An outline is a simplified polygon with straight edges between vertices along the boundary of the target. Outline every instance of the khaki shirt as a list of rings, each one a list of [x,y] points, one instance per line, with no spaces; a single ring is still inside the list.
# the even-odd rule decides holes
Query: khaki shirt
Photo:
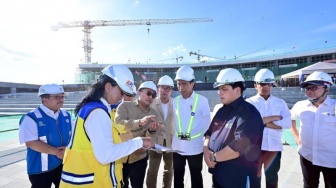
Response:
[[[163,127],[155,132],[157,133],[153,135],[153,137],[156,143],[162,145],[163,145],[164,141],[165,138],[166,140],[166,147],[172,148],[171,147],[172,141],[172,137],[174,133],[174,128],[175,124],[174,119],[173,100],[171,97],[168,103],[169,107],[168,108],[168,113],[166,118],[167,119],[163,121],[164,126],[161,126]],[[164,119],[164,113],[161,106],[161,102],[158,96],[153,102],[151,105],[151,107],[157,111],[161,119]]]
[[[140,120],[144,117],[150,115],[155,115],[155,119],[159,122],[163,122],[163,120],[160,115],[158,115],[157,111],[150,107],[144,110],[141,110],[138,104],[138,100],[134,101],[125,101],[121,103],[118,107],[116,112],[115,121],[117,124],[124,125],[126,129],[126,133],[119,134],[123,142],[127,141],[136,137],[141,137],[152,136],[152,137],[156,134],[150,134],[148,131],[148,127],[151,122],[150,120],[146,125],[145,125],[141,127],[139,125]],[[146,157],[147,153],[142,149],[140,149],[128,156],[128,163],[133,163],[142,159]]]

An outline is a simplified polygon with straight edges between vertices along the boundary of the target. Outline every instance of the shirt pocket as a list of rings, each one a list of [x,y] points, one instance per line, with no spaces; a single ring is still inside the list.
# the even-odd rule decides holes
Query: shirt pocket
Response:
[[[304,127],[313,127],[314,121],[315,121],[315,117],[314,113],[302,113],[299,118],[301,122],[301,126]]]
[[[332,128],[336,128],[336,116],[324,116],[323,120],[323,124],[327,125],[325,126],[330,126]]]
[[[269,112],[265,112],[270,116],[274,116],[281,115],[281,109],[282,109],[280,105],[274,105],[276,106],[271,106],[273,107],[269,109],[268,108]]]

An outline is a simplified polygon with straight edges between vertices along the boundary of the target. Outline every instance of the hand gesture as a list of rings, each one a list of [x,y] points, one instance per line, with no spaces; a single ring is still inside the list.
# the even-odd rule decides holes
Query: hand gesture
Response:
[[[147,150],[148,149],[153,148],[155,144],[152,138],[150,137],[141,137],[143,142],[143,148]]]
[[[204,146],[203,151],[204,156],[204,160],[206,164],[209,168],[214,168],[216,164],[216,162],[211,161],[211,156],[213,153],[208,147]]]
[[[65,150],[67,148],[64,146],[60,147],[57,147],[58,151],[59,152],[55,153],[55,156],[59,158],[59,159],[63,159]]]
[[[298,146],[302,145],[301,144],[300,137],[297,135],[293,134],[294,136],[295,141]]]
[[[149,128],[148,126],[149,131],[155,131],[159,129],[160,129],[163,124],[159,122],[155,122],[155,121],[151,123],[150,122]]]
[[[139,125],[140,127],[146,125],[148,121],[153,120],[151,121],[155,121],[155,115],[149,115],[144,117],[139,121]]]

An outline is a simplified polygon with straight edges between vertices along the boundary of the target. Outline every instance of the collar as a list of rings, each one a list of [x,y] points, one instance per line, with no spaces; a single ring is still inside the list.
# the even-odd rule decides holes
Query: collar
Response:
[[[233,108],[234,109],[236,109],[241,103],[245,101],[243,97],[241,95],[240,97],[236,99],[236,100],[232,102],[228,105],[226,106],[229,106]]]
[[[155,102],[156,100],[157,105],[165,104],[164,105],[171,103],[170,102],[173,100],[170,96],[168,102],[166,104],[162,103],[161,99],[159,97],[154,100]]]
[[[150,108],[150,106],[148,107],[144,110],[141,109],[139,105],[139,99],[138,99],[134,101],[133,101],[138,108],[142,111],[150,111],[151,106]],[[155,100],[155,99],[154,98],[154,100]]]
[[[194,91],[193,91],[189,98],[186,98],[186,99],[181,95],[180,94],[181,97],[180,98],[185,100],[190,99],[194,99],[196,94]]]
[[[333,104],[332,99],[328,96],[327,96],[323,103],[322,103],[318,106],[322,105],[331,106],[333,106]],[[305,101],[307,106],[315,106],[312,104],[313,103],[308,100],[308,99],[306,100]]]
[[[111,113],[111,107],[108,103],[104,98],[100,98],[100,100],[107,108],[109,113]]]
[[[54,111],[49,109],[50,108],[47,108],[43,103],[42,105],[41,103],[40,108],[43,112],[51,117],[54,117],[56,115],[57,117],[60,111],[59,109],[58,111],[54,113]]]
[[[257,98],[257,99],[261,99],[265,101],[267,101],[269,99],[273,98],[273,95],[271,93],[268,99],[266,100],[260,95],[258,93],[256,94]]]

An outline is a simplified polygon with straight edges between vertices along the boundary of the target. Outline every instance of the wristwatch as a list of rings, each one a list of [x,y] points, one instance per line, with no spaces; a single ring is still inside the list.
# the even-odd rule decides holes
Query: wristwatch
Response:
[[[213,162],[217,162],[216,159],[215,153],[212,153],[210,157],[210,160]]]

